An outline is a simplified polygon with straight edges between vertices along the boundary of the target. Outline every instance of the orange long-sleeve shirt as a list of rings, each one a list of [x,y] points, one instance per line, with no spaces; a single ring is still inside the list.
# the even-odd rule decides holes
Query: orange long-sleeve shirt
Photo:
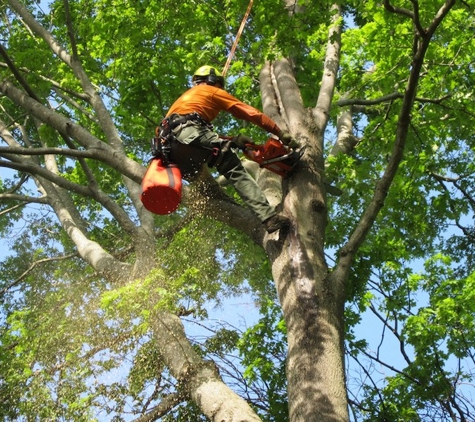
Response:
[[[168,116],[174,113],[182,115],[196,112],[204,119],[211,123],[216,118],[220,111],[224,111],[228,112],[236,118],[248,121],[260,127],[264,130],[278,136],[280,132],[278,125],[270,118],[255,108],[242,102],[224,90],[210,85],[200,84],[191,88],[179,97],[170,108],[166,116]]]

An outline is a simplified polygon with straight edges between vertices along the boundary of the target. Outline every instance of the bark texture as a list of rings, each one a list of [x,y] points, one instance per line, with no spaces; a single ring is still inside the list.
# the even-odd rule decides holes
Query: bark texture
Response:
[[[306,149],[297,172],[284,182],[283,213],[291,218],[292,226],[288,232],[267,237],[265,243],[272,265],[273,274],[286,323],[288,344],[287,371],[290,417],[291,422],[309,421],[347,421],[348,417],[344,367],[343,336],[344,282],[330,283],[328,269],[324,254],[324,235],[327,219],[326,196],[323,180],[324,163],[323,150],[323,136],[327,122],[337,74],[340,44],[340,29],[338,25],[339,8],[335,6],[335,25],[331,27],[321,88],[315,107],[309,111],[304,107],[290,61],[285,59],[267,64],[261,74],[261,84],[263,88],[264,110],[291,132]]]
[[[204,361],[195,351],[186,336],[180,318],[172,314],[163,312],[155,314],[152,322],[154,335],[163,357],[164,361],[172,373],[178,379],[178,384],[194,401],[211,421],[222,422],[256,422],[261,421],[247,403],[227,386],[222,380],[214,363],[210,361]]]

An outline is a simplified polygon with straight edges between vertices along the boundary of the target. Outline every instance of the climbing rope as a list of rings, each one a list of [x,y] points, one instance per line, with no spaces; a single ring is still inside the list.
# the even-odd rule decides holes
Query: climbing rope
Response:
[[[253,0],[250,0],[247,10],[244,16],[237,34],[231,50],[228,57],[225,65],[222,72],[223,77],[225,76],[229,68],[232,59],[235,53],[239,39],[242,33],[251,10],[253,2]]]

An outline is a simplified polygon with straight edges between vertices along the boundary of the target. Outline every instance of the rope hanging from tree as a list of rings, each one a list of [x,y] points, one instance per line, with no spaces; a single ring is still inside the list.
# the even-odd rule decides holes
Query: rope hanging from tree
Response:
[[[253,0],[250,0],[247,10],[244,16],[234,42],[231,50],[228,57],[225,65],[222,72],[223,77],[225,76],[229,68],[230,64],[231,61],[235,53],[239,39],[242,33],[251,10],[253,2]]]

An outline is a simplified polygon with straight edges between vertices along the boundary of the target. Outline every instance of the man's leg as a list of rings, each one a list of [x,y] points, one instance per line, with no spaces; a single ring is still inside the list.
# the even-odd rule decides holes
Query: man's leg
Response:
[[[250,207],[264,225],[268,232],[272,233],[290,224],[288,218],[277,214],[274,208],[269,203],[267,199],[255,181],[244,168],[238,156],[231,150],[227,150],[219,161],[216,167],[219,173],[222,175],[231,183],[245,203]],[[214,131],[209,131],[202,132],[198,138],[193,143],[199,142],[200,145],[206,148],[215,147],[221,148],[223,142]]]
[[[231,183],[245,203],[251,208],[262,222],[263,222],[276,214],[275,209],[269,203],[254,179],[247,172],[244,168],[238,156],[231,151],[228,151],[218,165],[217,170]]]

